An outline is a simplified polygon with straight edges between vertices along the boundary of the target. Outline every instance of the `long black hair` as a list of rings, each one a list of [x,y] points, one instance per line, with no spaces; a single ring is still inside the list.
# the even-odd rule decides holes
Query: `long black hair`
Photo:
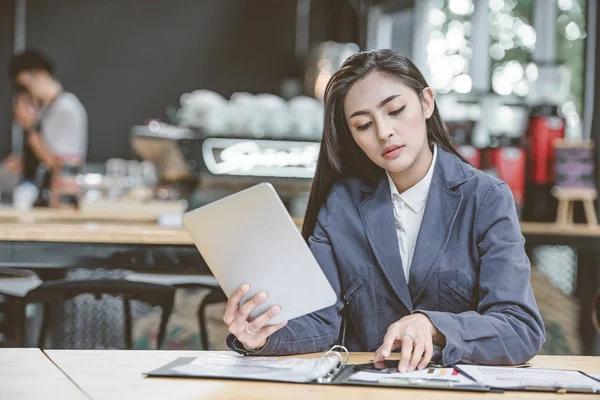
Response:
[[[347,59],[339,70],[332,76],[327,85],[324,97],[324,130],[317,164],[302,230],[303,237],[307,240],[313,234],[319,210],[326,200],[333,185],[338,180],[349,177],[358,178],[374,186],[384,174],[384,170],[369,159],[354,141],[346,121],[343,104],[347,93],[353,84],[374,72],[378,72],[404,83],[416,92],[422,101],[423,91],[428,85],[421,73],[409,58],[396,51],[385,49],[375,51],[363,52],[353,55]],[[449,135],[442,121],[436,103],[434,112],[426,121],[427,134],[429,145],[436,144],[443,149],[456,155],[464,161],[463,157],[458,154],[451,144]]]

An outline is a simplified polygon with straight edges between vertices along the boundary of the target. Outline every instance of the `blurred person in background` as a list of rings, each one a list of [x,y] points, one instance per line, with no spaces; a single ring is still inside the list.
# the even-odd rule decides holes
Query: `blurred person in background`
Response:
[[[18,95],[13,108],[15,119],[23,129],[26,142],[24,148],[25,158],[30,150],[39,162],[44,163],[51,172],[57,170],[66,162],[79,165],[84,162],[87,154],[88,128],[87,113],[83,105],[75,95],[65,91],[62,85],[55,75],[53,62],[40,52],[33,50],[27,50],[14,56],[10,63],[8,70],[10,78],[17,89]],[[24,165],[23,158],[13,154],[5,162],[5,168],[16,173],[21,171]],[[28,100],[25,90],[31,95]],[[29,176],[24,178],[33,178]]]
[[[4,170],[13,175],[17,176],[23,173],[23,179],[28,180],[33,180],[37,166],[39,162],[31,150],[31,148],[27,143],[27,138],[25,138],[26,143],[23,147],[23,154],[12,154],[6,158],[3,164]],[[14,100],[12,108],[15,121],[22,126],[21,116],[30,113],[39,113],[39,104],[33,98],[30,92],[23,86],[19,85],[15,85],[14,90]]]

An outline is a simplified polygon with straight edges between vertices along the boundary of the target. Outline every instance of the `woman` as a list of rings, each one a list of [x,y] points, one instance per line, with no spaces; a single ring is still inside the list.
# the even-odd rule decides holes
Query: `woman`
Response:
[[[418,70],[409,59],[389,49],[362,53],[350,57],[328,83],[325,95],[325,126],[322,144],[303,229],[303,235],[338,295],[339,302],[331,307],[276,326],[264,326],[280,309],[275,306],[254,321],[248,321],[248,314],[267,297],[263,292],[240,307],[240,299],[250,289],[246,284],[231,296],[223,318],[232,334],[228,338],[229,347],[244,354],[277,355],[323,351],[345,335],[344,345],[351,351],[376,351],[375,362],[383,361],[394,349],[403,352],[398,369],[402,372],[425,368],[432,358],[447,365],[463,362],[490,364],[518,364],[528,360],[538,353],[545,339],[544,327],[530,285],[530,268],[512,195],[506,184],[471,167],[453,149],[437,109],[433,93]]]

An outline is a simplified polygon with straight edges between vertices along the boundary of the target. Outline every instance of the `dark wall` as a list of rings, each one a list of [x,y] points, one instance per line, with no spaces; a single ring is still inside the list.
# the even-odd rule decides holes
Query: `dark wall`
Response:
[[[294,46],[295,42],[296,0],[102,0],[63,0],[59,2],[27,1],[27,46],[41,48],[56,61],[57,75],[67,90],[76,93],[88,111],[90,137],[88,155],[89,161],[103,161],[111,157],[135,157],[128,143],[130,127],[149,118],[166,118],[165,107],[177,104],[182,93],[196,89],[210,89],[227,96],[237,91],[280,93],[283,78],[303,76],[296,63]],[[327,40],[351,41],[357,39],[355,14],[346,0],[321,0],[312,2],[311,15],[310,41]],[[7,41],[9,47],[0,49],[2,67],[6,65],[12,51],[12,24],[3,23],[7,14],[12,19],[13,10],[5,11],[7,1],[3,1],[0,27],[1,41]],[[0,126],[8,126],[9,96],[2,95],[0,106]],[[0,155],[7,153],[9,144],[0,141]],[[0,88],[9,88],[6,79],[0,79]]]
[[[10,86],[6,68],[13,50],[13,34],[14,4],[12,1],[0,1],[0,160],[10,152],[11,120],[11,111],[10,107],[11,101]]]
[[[310,38],[311,42],[327,41],[330,40],[340,42],[353,42],[359,44],[361,48],[365,45],[360,42],[358,15],[359,10],[352,7],[350,3],[356,1],[350,0],[314,0],[311,2],[310,23]]]
[[[281,80],[293,72],[294,54],[294,7],[285,1],[208,0],[132,1],[112,0],[96,1],[62,0],[51,7],[45,6],[40,2],[28,2],[27,35],[28,46],[36,46],[45,49],[57,62],[57,75],[67,89],[78,95],[88,111],[90,131],[89,161],[98,161],[113,156],[132,157],[128,141],[130,127],[150,117],[164,118],[166,105],[176,104],[182,93],[198,88],[214,90],[228,96],[234,91],[267,92],[278,92]]]

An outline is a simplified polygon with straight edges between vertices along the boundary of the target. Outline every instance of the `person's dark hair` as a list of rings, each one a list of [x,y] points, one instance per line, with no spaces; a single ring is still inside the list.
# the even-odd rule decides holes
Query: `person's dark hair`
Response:
[[[27,95],[31,96],[31,94],[28,89],[25,86],[17,84],[15,85],[13,85],[13,94],[16,96]]]
[[[347,93],[353,84],[374,72],[380,73],[402,82],[411,88],[423,99],[423,91],[428,85],[421,73],[409,58],[396,51],[386,49],[374,51],[364,52],[353,55],[347,59],[339,70],[332,76],[327,85],[324,97],[324,130],[318,159],[302,230],[305,241],[313,234],[320,208],[325,202],[334,183],[341,179],[349,177],[358,178],[372,185],[377,184],[384,173],[383,169],[370,160],[353,139],[344,114],[344,101]],[[434,143],[443,149],[456,155],[464,161],[463,157],[452,147],[449,135],[442,121],[436,103],[434,112],[426,122],[428,141],[430,145]]]
[[[22,96],[20,95],[25,95],[31,97],[31,94],[29,90],[25,87],[21,85],[17,84],[16,84],[14,85],[13,86],[13,93],[15,97]]]
[[[19,73],[26,71],[38,71],[40,70],[48,72],[52,76],[54,72],[54,66],[52,61],[46,56],[39,51],[30,49],[16,55],[12,59],[8,68],[9,77],[14,81]]]

